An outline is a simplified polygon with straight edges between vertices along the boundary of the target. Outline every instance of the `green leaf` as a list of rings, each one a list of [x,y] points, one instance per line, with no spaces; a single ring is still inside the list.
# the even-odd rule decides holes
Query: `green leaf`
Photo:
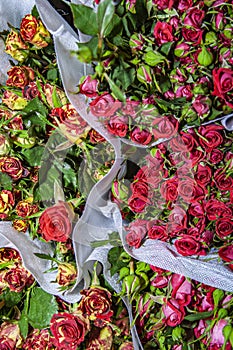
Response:
[[[105,34],[106,37],[110,35],[111,33],[111,36],[114,36],[120,33],[122,29],[122,21],[120,17],[116,14],[114,13],[113,17],[111,21],[106,29],[104,34]]]
[[[123,262],[121,258],[122,248],[118,246],[119,247],[113,247],[113,248],[109,250],[108,256],[108,260],[111,265],[110,271],[111,275],[112,276],[119,271],[122,267],[126,267],[128,264],[128,262]]]
[[[89,35],[95,35],[98,33],[98,29],[97,22],[96,14],[93,9],[87,6],[79,4],[70,4],[73,15],[75,27],[81,31],[83,33]]]
[[[155,66],[159,64],[160,63],[161,63],[166,60],[166,58],[158,52],[154,51],[150,51],[145,54],[144,54],[143,58],[147,64],[151,66]]]
[[[112,0],[102,0],[98,6],[97,14],[97,18],[98,30],[100,37],[103,38],[104,37],[108,26],[111,22],[115,11],[115,7],[113,4]]]
[[[49,255],[40,253],[35,253],[33,254],[39,258],[46,260],[53,261],[57,262],[57,260]]]
[[[30,166],[39,166],[41,163],[41,159],[45,149],[43,146],[36,146],[30,149],[26,149],[22,151],[21,151],[24,157]]]
[[[28,333],[29,326],[28,321],[28,317],[23,313],[22,313],[19,321],[18,322],[20,330],[20,332],[23,338],[25,339],[27,337]]]
[[[43,116],[46,117],[48,113],[48,109],[45,106],[40,100],[39,97],[35,97],[35,98],[31,100],[28,102],[26,107],[21,111],[20,110],[20,114],[30,114],[30,115],[34,113],[39,113]]]
[[[6,190],[11,190],[12,188],[12,178],[8,175],[5,173],[1,172],[0,175],[0,187]]]
[[[92,58],[97,58],[98,39],[97,36],[93,36],[89,42],[82,43],[78,43],[78,48],[80,49],[85,46],[86,47],[90,50]]]
[[[174,42],[168,42],[164,44],[163,44],[160,49],[160,50],[163,54],[168,55],[172,47],[173,43]]]
[[[225,294],[224,295],[224,291],[219,289],[215,289],[213,293],[214,307],[216,308],[221,300],[223,299]]]
[[[3,292],[2,293],[0,296],[0,300],[4,300],[5,304],[5,306],[10,308],[16,305],[21,301],[22,297],[22,292],[19,293],[7,290]]]
[[[28,320],[30,324],[33,328],[42,329],[48,327],[50,323],[50,321],[54,313],[58,312],[58,306],[54,295],[49,294],[45,292],[45,291],[38,287],[35,287],[31,293],[30,304],[29,302]]]
[[[52,100],[54,107],[54,108],[58,108],[62,107],[62,104],[58,94],[57,95],[57,90],[55,86],[53,88],[52,96]]]
[[[213,311],[206,311],[208,312],[203,312],[191,314],[186,316],[185,317],[184,319],[188,321],[192,321],[191,322],[199,320],[208,318],[212,316],[213,315]]]
[[[58,78],[58,70],[56,68],[52,68],[48,70],[47,73],[47,80],[54,81]]]
[[[121,101],[125,101],[126,100],[126,96],[125,95],[114,82],[105,72],[104,76],[109,84],[110,88],[115,99],[117,99]]]

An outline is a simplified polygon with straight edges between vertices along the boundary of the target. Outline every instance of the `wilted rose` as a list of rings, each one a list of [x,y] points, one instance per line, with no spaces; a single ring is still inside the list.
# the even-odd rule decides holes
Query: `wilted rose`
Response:
[[[28,102],[25,98],[22,97],[9,90],[5,90],[2,99],[2,103],[3,103],[9,108],[12,110],[20,110],[24,109]]]
[[[33,349],[40,350],[52,350],[55,348],[54,347],[51,340],[51,335],[50,335],[48,330],[47,329],[37,330],[39,329],[34,329],[27,337],[25,341],[22,346],[22,349],[25,350],[29,350]]]
[[[14,267],[13,267],[8,270],[5,271],[2,279],[6,284],[9,288],[12,291],[16,292],[20,292],[27,286],[31,285],[34,281],[34,280],[30,272],[26,270],[23,266],[19,265]]]
[[[1,324],[0,331],[0,349],[2,349],[1,346],[1,339],[5,337],[5,339],[12,340],[14,343],[14,347],[9,349],[11,349],[20,348],[21,342],[22,344],[22,339],[20,333],[20,329],[18,324],[16,324],[8,322],[4,322]],[[3,349],[5,349],[4,346]],[[6,349],[8,349],[7,347]]]
[[[20,62],[22,62],[27,58],[28,54],[27,49],[28,49],[28,45],[23,41],[18,32],[12,29],[8,35],[6,40],[5,47],[5,52],[11,56],[13,58]]]
[[[0,336],[0,350],[15,350],[15,342],[11,339],[6,336]]]
[[[112,330],[110,326],[106,326],[101,329],[93,332],[92,332],[91,336],[89,340],[85,349],[88,350],[94,350],[99,349],[104,350],[108,350],[112,348],[113,338]]]
[[[66,262],[62,263],[61,262],[58,266],[58,273],[56,279],[57,283],[62,286],[68,286],[73,282],[75,281],[77,275],[77,271],[74,265],[70,263]]]
[[[8,216],[9,212],[12,210],[15,200],[14,202],[14,197],[11,191],[7,190],[2,190],[0,193],[0,219],[4,219]]]
[[[35,214],[38,210],[38,206],[34,204],[32,204],[32,197],[27,198],[29,199],[23,200],[18,202],[16,206],[16,212],[19,217],[26,217]]]
[[[25,233],[27,231],[29,224],[28,220],[18,219],[14,219],[12,223],[13,228],[18,231],[21,232]]]
[[[32,81],[33,82],[29,82],[28,85],[25,86],[23,90],[23,97],[27,100],[31,100],[38,96],[40,99],[41,95],[41,94],[39,90],[36,82]]]
[[[132,342],[128,341],[123,343],[122,343],[119,348],[119,350],[134,350],[134,347]]]
[[[42,48],[47,46],[51,38],[50,34],[49,33],[40,20],[38,20],[33,16],[31,14],[27,14],[22,20],[20,26],[20,33],[24,41],[32,44],[39,48]]]
[[[30,81],[34,80],[35,75],[33,69],[29,68],[31,67],[23,66],[14,66],[7,72],[8,76],[8,78],[6,82],[6,85],[15,87],[22,88],[29,84]]]
[[[95,144],[97,143],[101,143],[106,141],[105,138],[94,129],[91,129],[89,132],[90,142]]]
[[[20,179],[20,178],[28,175],[28,173],[22,166],[21,162],[18,158],[14,157],[10,157],[4,156],[6,157],[0,157],[0,170],[10,176],[15,181]]]
[[[0,248],[0,263],[4,262],[8,262],[12,261],[16,263],[21,261],[21,258],[19,253],[16,249],[5,247],[4,248]]]

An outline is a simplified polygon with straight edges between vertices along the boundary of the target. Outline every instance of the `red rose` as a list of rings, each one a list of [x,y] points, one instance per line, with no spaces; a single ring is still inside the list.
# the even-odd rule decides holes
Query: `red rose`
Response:
[[[31,100],[38,96],[40,98],[41,98],[41,94],[36,83],[34,82],[30,82],[29,84],[24,87],[23,92],[23,98],[24,96],[27,100]]]
[[[127,133],[128,129],[128,125],[129,121],[128,122],[128,117],[120,116],[116,116],[118,115],[111,117],[109,121],[108,120],[107,128],[110,133],[117,136],[121,137],[125,137]]]
[[[193,168],[194,166],[203,159],[204,155],[204,154],[201,150],[197,149],[194,148],[191,152],[190,151],[189,157],[192,163]]]
[[[26,339],[22,347],[23,350],[29,350],[33,349],[40,350],[53,350],[54,348],[53,343],[52,345],[51,337],[48,330],[47,329],[37,330],[39,329],[34,329],[29,335]]]
[[[78,308],[82,313],[84,316],[88,316],[91,320],[99,319],[103,320],[108,321],[110,322],[113,312],[111,308],[112,306],[112,301],[111,294],[108,290],[101,287],[89,287],[91,288],[81,291],[82,296],[83,296],[79,305]]]
[[[153,4],[155,4],[159,10],[171,9],[173,5],[174,1],[175,0],[153,0]]]
[[[187,176],[187,177],[180,181],[179,180],[178,187],[178,193],[185,201],[189,203],[191,202],[195,202],[199,200],[203,200],[204,199],[206,194],[206,190],[195,182],[193,179]]]
[[[6,157],[0,157],[0,170],[8,175],[14,180],[18,180],[25,175],[28,175],[25,170],[22,166],[21,162],[18,158],[14,157],[10,157],[4,156]]]
[[[229,236],[233,231],[233,222],[231,218],[227,218],[222,217],[224,218],[219,218],[216,223],[216,233],[219,238],[223,239]]]
[[[195,46],[199,45],[202,39],[203,31],[203,30],[192,28],[187,27],[183,27],[182,30],[182,34],[184,38],[187,42],[191,42],[193,46]]]
[[[0,336],[0,350],[13,350],[17,349],[15,348],[16,342],[12,339],[11,339],[6,336]]]
[[[217,186],[221,191],[227,191],[232,190],[233,184],[233,180],[231,176],[231,175],[226,174],[225,169],[223,168],[219,168],[214,174],[214,179]]]
[[[44,210],[42,214],[39,219],[39,225],[43,238],[47,241],[66,242],[70,236],[72,228],[71,210],[66,203],[60,201],[59,203],[55,205]]]
[[[196,202],[192,202],[194,203],[191,203],[188,210],[189,214],[193,216],[198,218],[202,218],[203,217],[205,213],[204,208],[202,203]]]
[[[231,69],[227,68],[215,68],[213,71],[213,76],[214,90],[212,94],[215,96],[222,98],[229,106],[233,108],[232,98],[233,88],[233,72]]]
[[[2,279],[6,284],[9,288],[12,291],[16,292],[20,292],[26,287],[24,286],[28,286],[32,284],[34,280],[32,276],[26,269],[19,265],[11,268],[5,272],[4,273]]]
[[[91,129],[89,133],[90,141],[90,142],[95,144],[97,143],[101,143],[106,141],[106,139],[100,134],[95,130],[93,129]]]
[[[63,349],[76,350],[79,345],[83,342],[86,334],[89,329],[89,325],[88,320],[81,315],[76,316],[72,314],[67,313],[63,312],[65,313],[60,313],[54,314],[51,320],[50,325],[50,329],[53,336],[52,341],[58,349]]]
[[[106,92],[94,99],[90,104],[90,110],[92,114],[98,117],[102,117],[107,118],[111,116],[121,107],[121,102],[117,100],[116,100],[107,92]]]
[[[178,186],[177,178],[172,178],[162,183],[160,190],[162,197],[167,201],[171,201],[171,202],[175,201],[178,195],[178,190],[177,192]]]
[[[206,204],[205,209],[207,214],[207,218],[210,220],[216,220],[221,217],[231,217],[232,215],[232,211],[230,207],[229,207],[224,203],[216,199],[210,199]]]
[[[202,186],[205,186],[210,183],[212,175],[212,173],[211,168],[207,165],[203,165],[199,163],[197,167],[196,173],[195,174],[195,178],[196,182]]]
[[[225,261],[228,262],[232,262],[232,263],[228,264],[229,268],[233,270],[233,249],[233,244],[225,246],[224,246],[220,248],[218,253],[220,258]]]
[[[24,66],[14,66],[7,72],[8,76],[9,76],[6,82],[6,85],[21,88],[23,88],[30,83],[30,81],[34,80],[34,72],[31,68]]]
[[[126,241],[129,246],[134,246],[135,248],[139,248],[141,244],[147,233],[147,222],[146,220],[142,220],[138,219],[134,221],[130,223],[130,224],[126,229],[127,233],[126,237]]]
[[[190,152],[197,144],[196,140],[195,139],[191,133],[181,131],[180,134],[173,138],[169,141],[169,145],[171,148],[173,152]]]
[[[200,253],[201,246],[199,242],[197,241],[192,237],[189,237],[188,235],[177,239],[174,244],[176,248],[178,253],[184,256],[188,256],[197,255]]]
[[[21,258],[19,253],[16,249],[10,248],[4,247],[6,248],[0,248],[0,263],[5,262],[11,262],[9,261],[20,262],[21,260]]]
[[[175,299],[179,304],[180,305],[184,306],[188,305],[191,301],[192,296],[191,294],[192,290],[192,286],[190,282],[183,276],[175,273],[173,273],[171,279],[172,292],[171,297]]]
[[[224,154],[221,150],[217,149],[213,149],[208,155],[208,160],[213,164],[218,164],[221,160],[222,162],[223,156],[224,158]]]
[[[130,185],[130,187],[133,193],[133,195],[138,195],[146,197],[150,196],[151,198],[152,193],[149,193],[149,189],[148,184],[147,182],[140,179],[138,180],[137,180]]]
[[[135,213],[140,213],[144,211],[145,207],[151,203],[149,199],[145,196],[137,193],[134,194],[134,192],[128,200],[128,205],[130,209],[131,210]]]
[[[199,141],[202,147],[208,152],[209,152],[221,145],[223,142],[223,137],[221,133],[221,131],[223,128],[223,126],[213,125],[206,125],[208,126],[203,126],[199,127],[198,132],[200,134]]]
[[[148,234],[148,238],[153,239],[158,239],[164,241],[166,241],[168,237],[166,230],[166,226],[162,224],[162,222],[158,220],[151,220],[153,221],[149,221],[147,225]]]
[[[134,127],[130,134],[130,136],[131,140],[137,143],[144,145],[146,145],[150,143],[152,139],[152,135],[149,131],[145,129],[141,129],[140,127]]]
[[[191,0],[179,0],[176,5],[179,11],[183,11],[181,12],[188,10],[193,5],[193,1]]]
[[[154,29],[153,33],[156,40],[157,45],[161,46],[163,44],[168,42],[172,42],[174,40],[172,32],[172,26],[169,24],[165,22],[162,22],[158,21],[155,26]]]
[[[205,12],[204,11],[197,8],[198,7],[193,7],[188,10],[186,15],[184,19],[184,24],[194,28],[199,29],[205,16]]]
[[[164,116],[160,118],[155,118],[155,119],[152,124],[153,125],[153,129],[152,131],[155,139],[164,138],[169,138],[173,136],[177,133],[179,124],[175,117],[171,115],[167,116]]]
[[[165,321],[166,325],[173,327],[177,326],[178,325],[183,321],[185,314],[185,312],[184,307],[179,304],[178,301],[172,298],[165,300],[165,304],[163,304],[162,309],[163,312],[165,317]]]
[[[187,228],[187,220],[188,220],[187,216],[186,211],[177,205],[175,205],[173,209],[171,211],[168,218],[167,232],[170,234],[174,233],[169,231],[170,228],[175,231],[184,230],[182,229]]]
[[[87,76],[84,81],[80,84],[79,89],[80,93],[83,94],[88,97],[94,97],[98,96],[97,87],[98,85],[98,81],[96,79],[92,79],[91,76]]]

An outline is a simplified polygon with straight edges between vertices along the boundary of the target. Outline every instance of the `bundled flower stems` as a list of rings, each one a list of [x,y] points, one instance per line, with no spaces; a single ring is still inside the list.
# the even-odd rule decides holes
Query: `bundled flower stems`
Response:
[[[67,87],[63,85],[57,61],[60,51],[55,51],[53,38],[40,17],[36,7],[19,20],[18,27],[11,26],[0,33],[10,63],[6,80],[0,87],[0,226],[11,222],[17,242],[24,239],[48,248],[49,253],[32,253],[36,258],[46,262],[48,269],[41,274],[54,276],[48,284],[57,286],[57,293],[47,293],[38,273],[33,273],[24,266],[25,256],[13,246],[1,246],[0,251],[0,349],[45,350],[131,350],[136,349],[187,350],[229,350],[233,348],[233,302],[232,291],[203,283],[201,279],[192,279],[174,271],[151,264],[149,258],[142,260],[132,257],[154,242],[161,242],[178,258],[192,259],[196,264],[213,260],[229,274],[233,270],[232,217],[233,192],[232,167],[233,158],[231,124],[222,123],[221,118],[231,116],[233,105],[232,29],[233,1],[155,0],[120,1],[116,4],[108,0],[101,0],[84,4],[70,3],[74,26],[86,39],[68,54],[89,68],[90,73],[77,80],[75,96],[85,100],[85,113],[80,113],[78,106],[71,104]],[[89,201],[94,190],[106,182],[111,185],[102,185],[104,193],[98,194],[121,219],[122,227],[111,228],[104,239],[94,239],[88,248],[97,261],[88,262],[84,284],[79,280],[81,255],[77,248],[81,243],[73,239],[75,230],[88,210],[93,210]],[[102,135],[106,135],[121,142],[122,162],[116,176],[111,180],[112,169],[115,165],[114,143],[108,142]],[[93,129],[87,121],[86,115],[97,120],[100,127]],[[104,251],[107,257],[105,265],[99,264],[100,256]],[[101,237],[101,228],[95,223],[96,236]],[[67,302],[66,295],[73,295],[74,302]],[[106,210],[108,220],[113,220],[110,212]],[[82,234],[89,228],[84,224]],[[83,287],[76,293],[76,285]]]

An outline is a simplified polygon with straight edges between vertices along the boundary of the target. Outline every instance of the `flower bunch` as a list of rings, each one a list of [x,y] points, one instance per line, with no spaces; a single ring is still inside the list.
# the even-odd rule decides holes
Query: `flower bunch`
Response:
[[[111,0],[101,0],[96,7],[96,11],[84,5],[71,5],[75,25],[82,32],[92,36],[89,42],[78,44],[77,58],[82,62],[91,63],[95,66],[93,74],[82,78],[79,84],[79,92],[89,99],[89,111],[105,125],[109,133],[119,137],[129,139],[136,144],[147,145],[161,138],[169,138],[179,129],[187,125],[199,125],[205,121],[213,120],[216,116],[227,113],[233,109],[232,98],[233,65],[232,52],[232,5],[230,1],[207,1],[191,0],[177,1],[155,0],[151,1],[143,0],[130,1],[126,0],[114,5]],[[86,17],[91,18],[92,25],[86,26]]]
[[[216,124],[212,124],[182,131],[170,140],[149,150],[144,158],[140,162],[140,167],[132,179],[127,178],[117,179],[112,184],[112,198],[118,204],[125,218],[129,223],[126,229],[126,241],[129,246],[137,248],[141,246],[146,239],[156,239],[174,244],[178,253],[184,256],[205,255],[213,248],[223,260],[228,262],[233,260],[232,253],[232,235],[233,231],[232,210],[232,161],[233,157],[232,150],[232,135],[226,132],[223,127]],[[232,268],[231,264],[227,265]]]

